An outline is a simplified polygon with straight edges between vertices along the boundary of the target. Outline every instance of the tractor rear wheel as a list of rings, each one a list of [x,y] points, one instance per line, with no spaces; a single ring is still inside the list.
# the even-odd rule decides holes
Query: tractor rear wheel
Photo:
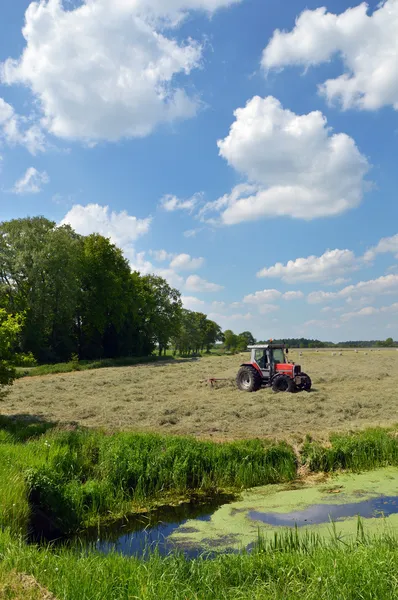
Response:
[[[304,373],[300,373],[301,380],[301,384],[297,386],[298,390],[301,390],[309,392],[311,390],[312,384],[311,378],[306,374]]]
[[[237,375],[236,379],[237,387],[242,391],[250,392],[254,392],[260,389],[262,384],[262,378],[258,372],[254,368],[250,367],[241,367]]]
[[[292,393],[297,390],[294,382],[289,376],[282,374],[275,376],[272,382],[272,388],[274,392],[288,392]]]

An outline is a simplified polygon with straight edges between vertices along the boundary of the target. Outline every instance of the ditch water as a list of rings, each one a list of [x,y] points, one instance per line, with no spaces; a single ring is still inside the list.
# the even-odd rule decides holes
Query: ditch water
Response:
[[[109,526],[97,528],[90,528],[72,542],[106,554],[113,552],[117,552],[127,556],[143,557],[155,549],[162,557],[178,550],[188,558],[194,558],[202,554],[205,549],[201,546],[196,547],[192,546],[186,547],[182,544],[177,545],[169,538],[177,529],[181,532],[188,534],[196,530],[192,527],[185,527],[186,522],[209,522],[213,514],[219,507],[227,504],[231,501],[229,497],[224,497],[205,504],[186,503],[176,506],[165,506],[146,514],[134,516],[133,518],[120,520]],[[211,550],[208,555],[212,555]]]
[[[118,521],[109,526],[101,526],[89,529],[75,537],[66,539],[51,529],[48,517],[36,511],[31,542],[40,542],[53,540],[56,545],[72,545],[89,552],[93,550],[106,554],[116,552],[126,556],[144,557],[153,550],[164,556],[176,551],[182,552],[188,559],[203,555],[210,559],[220,553],[234,553],[245,549],[249,551],[256,545],[260,528],[263,539],[272,540],[275,532],[291,527],[311,527],[314,532],[325,537],[330,537],[330,522],[335,522],[339,533],[344,539],[354,539],[357,534],[357,516],[361,517],[367,532],[377,534],[385,525],[398,533],[398,468],[392,467],[383,469],[359,474],[341,474],[315,485],[305,485],[293,488],[278,486],[266,486],[247,491],[237,500],[227,495],[222,495],[201,504],[196,500],[176,506],[161,507],[149,513]]]
[[[272,526],[283,527],[299,527],[322,524],[332,521],[339,521],[346,518],[355,517],[359,516],[363,518],[376,518],[387,517],[398,512],[398,496],[381,496],[362,501],[344,504],[317,504],[300,511],[295,511],[288,513],[249,511],[248,515],[250,519],[264,523]]]
[[[202,540],[205,544],[192,545],[189,541],[190,534],[196,533],[195,523],[210,522],[213,515],[220,506],[220,502],[199,506],[188,503],[177,507],[166,507],[147,516],[136,517],[131,520],[120,521],[107,528],[89,530],[78,540],[79,544],[102,553],[118,552],[126,556],[143,557],[155,548],[162,557],[176,551],[183,552],[187,558],[194,558],[204,553],[211,559],[217,552],[217,545],[222,546],[222,552],[237,552],[235,536],[231,536],[231,546],[228,550],[228,534],[213,543],[211,539]],[[362,501],[337,504],[316,504],[305,509],[288,513],[266,512],[247,510],[247,517],[250,521],[259,522],[275,527],[301,527],[321,524],[359,516],[365,519],[387,517],[398,512],[398,496],[380,496]],[[178,530],[179,536],[178,543],[170,537]],[[181,540],[181,536],[187,536],[186,544]],[[253,544],[245,546],[251,550]],[[230,508],[233,515],[233,503]]]

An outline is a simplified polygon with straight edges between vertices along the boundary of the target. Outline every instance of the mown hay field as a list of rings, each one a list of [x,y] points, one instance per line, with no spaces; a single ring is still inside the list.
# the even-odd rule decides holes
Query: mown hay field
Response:
[[[248,359],[248,355],[236,356],[213,356],[190,360],[177,360],[163,363],[113,368],[25,378],[16,381],[9,393],[0,400],[0,414],[35,416],[49,421],[76,422],[84,426],[193,435],[204,438],[222,439],[265,437],[300,441],[308,432],[319,438],[326,437],[330,431],[345,431],[377,425],[392,425],[398,423],[398,350],[361,350],[357,353],[350,349],[333,355],[332,351],[303,351],[301,358],[298,351],[291,352],[290,359],[299,364],[313,379],[313,391],[294,394],[275,394],[271,389],[263,389],[253,394],[237,391],[234,379],[241,362]],[[207,381],[211,377],[228,378],[212,388]]]

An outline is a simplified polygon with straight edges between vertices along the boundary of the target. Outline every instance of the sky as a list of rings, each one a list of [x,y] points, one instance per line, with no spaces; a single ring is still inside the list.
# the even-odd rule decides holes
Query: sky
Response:
[[[398,170],[396,166],[398,134],[398,0],[362,4],[338,0],[138,0],[17,0],[0,2],[0,221],[42,215],[59,224],[68,223],[83,236],[97,231],[122,248],[133,270],[160,275],[180,290],[185,308],[204,312],[226,329],[252,332],[257,339],[303,337],[334,341],[398,338]]]

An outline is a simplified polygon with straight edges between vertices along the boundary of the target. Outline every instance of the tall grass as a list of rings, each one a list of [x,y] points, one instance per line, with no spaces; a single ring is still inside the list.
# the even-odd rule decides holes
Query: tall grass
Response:
[[[327,472],[342,469],[357,471],[366,470],[389,465],[398,465],[398,440],[396,430],[390,430],[378,428],[374,428],[350,434],[334,434],[330,436],[330,445],[324,446],[317,441],[306,440],[302,450],[302,460],[313,471],[323,471]]]
[[[296,476],[296,459],[292,448],[285,444],[264,443],[258,440],[219,444],[187,438],[146,434],[118,433],[109,436],[101,432],[80,430],[72,431],[54,430],[21,444],[17,441],[27,433],[25,428],[13,435],[4,431],[0,433],[0,459],[3,476],[0,480],[0,506],[4,505],[9,512],[14,496],[21,498],[19,528],[24,523],[27,498],[52,518],[61,531],[68,533],[105,517],[133,511],[133,505],[149,507],[155,501],[173,496],[212,495],[222,491],[236,491],[254,486],[291,480]],[[8,513],[4,514],[3,523],[7,523]],[[8,485],[14,480],[19,483],[14,486]]]
[[[388,535],[378,538],[363,538],[343,544],[333,540],[324,542],[307,540],[305,545],[292,544],[292,540],[281,536],[276,546],[272,543],[261,545],[250,554],[222,555],[211,560],[200,558],[189,561],[179,554],[164,558],[154,553],[145,561],[113,554],[107,556],[68,549],[53,551],[20,544],[6,532],[0,535],[0,574],[15,571],[31,574],[59,598],[66,600],[129,600],[136,598],[142,600],[250,600],[358,600],[389,600],[398,596],[398,540]]]

